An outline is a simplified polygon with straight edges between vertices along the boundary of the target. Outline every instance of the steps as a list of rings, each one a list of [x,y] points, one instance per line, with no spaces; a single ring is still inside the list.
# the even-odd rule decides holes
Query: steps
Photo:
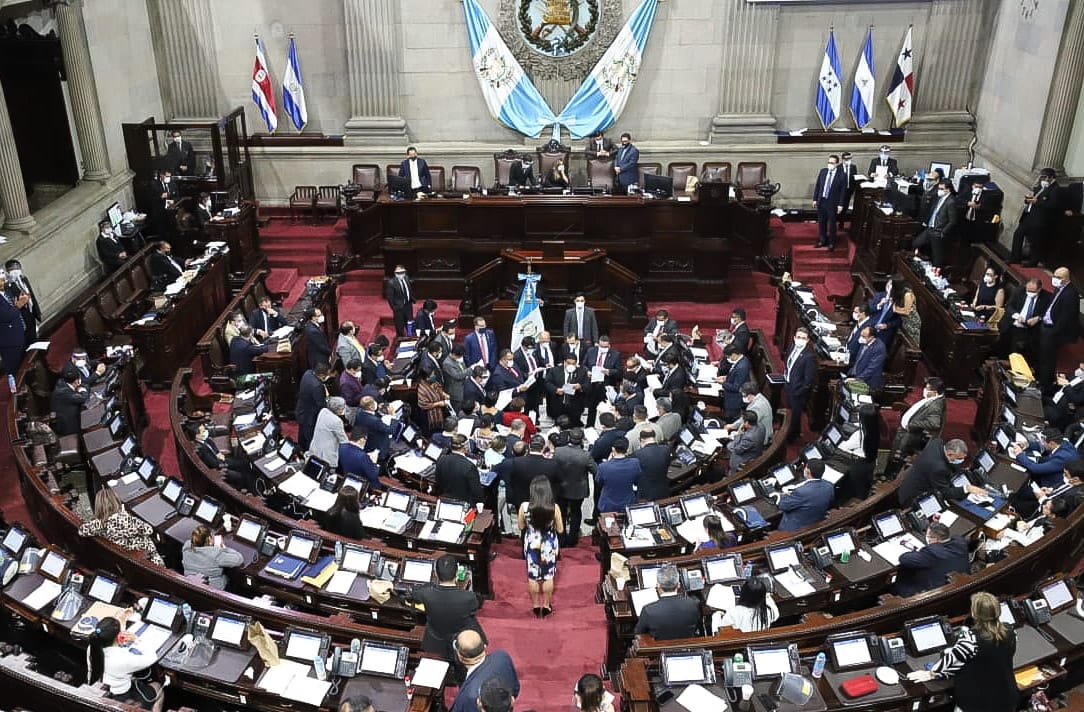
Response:
[[[305,277],[323,274],[325,270],[326,253],[329,245],[334,252],[344,252],[346,248],[346,219],[340,218],[334,222],[327,221],[315,223],[299,221],[294,222],[287,218],[275,218],[260,230],[260,243],[262,251],[267,255],[269,264],[274,268],[293,268]]]

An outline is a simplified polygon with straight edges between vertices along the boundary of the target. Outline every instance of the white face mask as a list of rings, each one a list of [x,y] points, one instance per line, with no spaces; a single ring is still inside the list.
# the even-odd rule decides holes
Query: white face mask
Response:
[[[797,337],[794,339],[794,343],[797,348],[804,348],[809,340],[803,337]]]
[[[321,324],[325,323],[325,318],[323,315],[319,315],[321,316],[316,317],[316,323]]]
[[[828,163],[827,166],[828,170],[832,170],[836,169],[837,165],[838,164],[832,163]]]
[[[180,144],[182,143],[182,137],[180,136],[175,136],[174,139],[173,139],[175,143]]]
[[[938,196],[942,198],[946,197],[948,195],[948,191],[940,190],[938,192]]]
[[[882,152],[881,151],[880,156],[882,159],[886,159],[888,158],[890,154],[887,152]]]
[[[576,368],[575,366],[567,366],[566,364],[565,368],[565,372],[569,374],[571,374],[575,372]]]
[[[732,317],[730,321],[733,326],[739,325],[741,323],[739,318],[733,317]]]
[[[855,312],[852,312],[852,316],[853,320],[857,322],[861,320],[861,313],[857,311],[853,311]]]
[[[112,228],[104,228],[101,234],[106,237],[110,237],[114,234]]]
[[[9,277],[14,278],[19,278],[21,275],[21,270],[17,269],[13,269],[8,271],[8,273]]]
[[[996,278],[988,275],[984,277],[984,281],[988,286],[992,286],[996,282]]]
[[[1074,378],[1084,379],[1084,369],[1078,368],[1074,371]]]
[[[1040,180],[1040,185],[1044,188],[1049,187],[1050,183],[1050,181],[1046,180],[1042,180],[1041,182]]]
[[[1056,289],[1063,287],[1063,280],[1058,277],[1053,277],[1051,281],[1052,286]]]
[[[80,360],[75,360],[74,363],[76,367],[82,369],[86,367],[87,363],[88,362],[84,359],[78,359]]]

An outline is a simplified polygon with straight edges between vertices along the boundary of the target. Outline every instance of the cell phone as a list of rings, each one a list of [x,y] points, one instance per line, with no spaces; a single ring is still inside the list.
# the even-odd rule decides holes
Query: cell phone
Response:
[[[217,534],[213,536],[214,545],[217,547],[223,547],[223,538],[221,534]]]

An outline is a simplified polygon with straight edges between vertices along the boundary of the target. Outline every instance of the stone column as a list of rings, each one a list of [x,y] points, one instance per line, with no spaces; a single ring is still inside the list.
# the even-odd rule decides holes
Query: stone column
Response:
[[[399,73],[400,69],[401,37],[399,0],[344,0],[348,72],[351,107],[351,116],[345,125],[345,140],[354,145],[364,143],[393,144],[405,142],[407,138],[406,123],[401,114]]]
[[[4,218],[3,228],[11,230],[28,231],[36,224],[30,212],[22,175],[21,167],[6,101],[2,86],[0,86],[0,206],[3,210]]]
[[[723,21],[726,29],[722,43],[723,53],[720,74],[719,109],[717,114],[712,120],[709,138],[713,144],[729,141],[746,141],[768,136],[775,130],[776,120],[771,111],[771,101],[780,6],[775,3],[767,4],[749,3],[744,0],[726,0]]]
[[[1061,45],[1055,63],[1055,73],[1050,89],[1035,159],[1035,168],[1054,167],[1063,175],[1064,162],[1074,123],[1076,111],[1084,82],[1084,0],[1072,0],[1062,35]]]
[[[149,5],[159,81],[166,117],[172,121],[216,119],[220,117],[219,104],[219,80],[211,0],[153,0]]]
[[[83,159],[84,179],[100,181],[109,177],[110,171],[106,143],[82,10],[82,0],[72,0],[55,4],[54,9],[66,72],[73,114]]]

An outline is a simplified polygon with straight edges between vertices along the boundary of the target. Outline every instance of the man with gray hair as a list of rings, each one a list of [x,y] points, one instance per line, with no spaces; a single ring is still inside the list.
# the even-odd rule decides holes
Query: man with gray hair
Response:
[[[656,400],[656,405],[658,412],[658,416],[655,421],[654,428],[657,437],[660,442],[669,442],[680,430],[682,426],[682,421],[681,417],[678,413],[674,412],[671,399],[667,397],[661,397]]]
[[[960,439],[949,440],[947,443],[940,438],[931,438],[905,475],[898,489],[899,502],[903,506],[911,506],[918,497],[929,492],[934,492],[947,499],[961,500],[969,494],[985,494],[984,488],[969,484],[957,488],[951,481],[968,456],[968,446]]]
[[[767,425],[772,423],[774,418],[772,407],[770,402],[760,391],[756,382],[751,380],[741,386],[740,390],[745,410],[750,410],[757,414],[757,422],[764,425],[764,445],[767,446],[770,442],[773,435],[773,429]],[[739,416],[736,420],[726,425],[724,429],[730,432],[735,432],[741,429],[743,422],[743,418]]]
[[[327,399],[327,406],[319,412],[308,454],[327,463],[333,468],[337,468],[339,457],[339,446],[347,441],[343,417],[346,411],[346,403],[343,398],[336,396]]]
[[[641,611],[635,631],[636,634],[648,633],[658,640],[666,640],[691,637],[700,635],[702,626],[702,616],[700,604],[694,599],[689,598],[679,593],[680,578],[677,568],[674,564],[668,563],[659,568],[656,581],[656,590],[660,599],[645,606]]]

